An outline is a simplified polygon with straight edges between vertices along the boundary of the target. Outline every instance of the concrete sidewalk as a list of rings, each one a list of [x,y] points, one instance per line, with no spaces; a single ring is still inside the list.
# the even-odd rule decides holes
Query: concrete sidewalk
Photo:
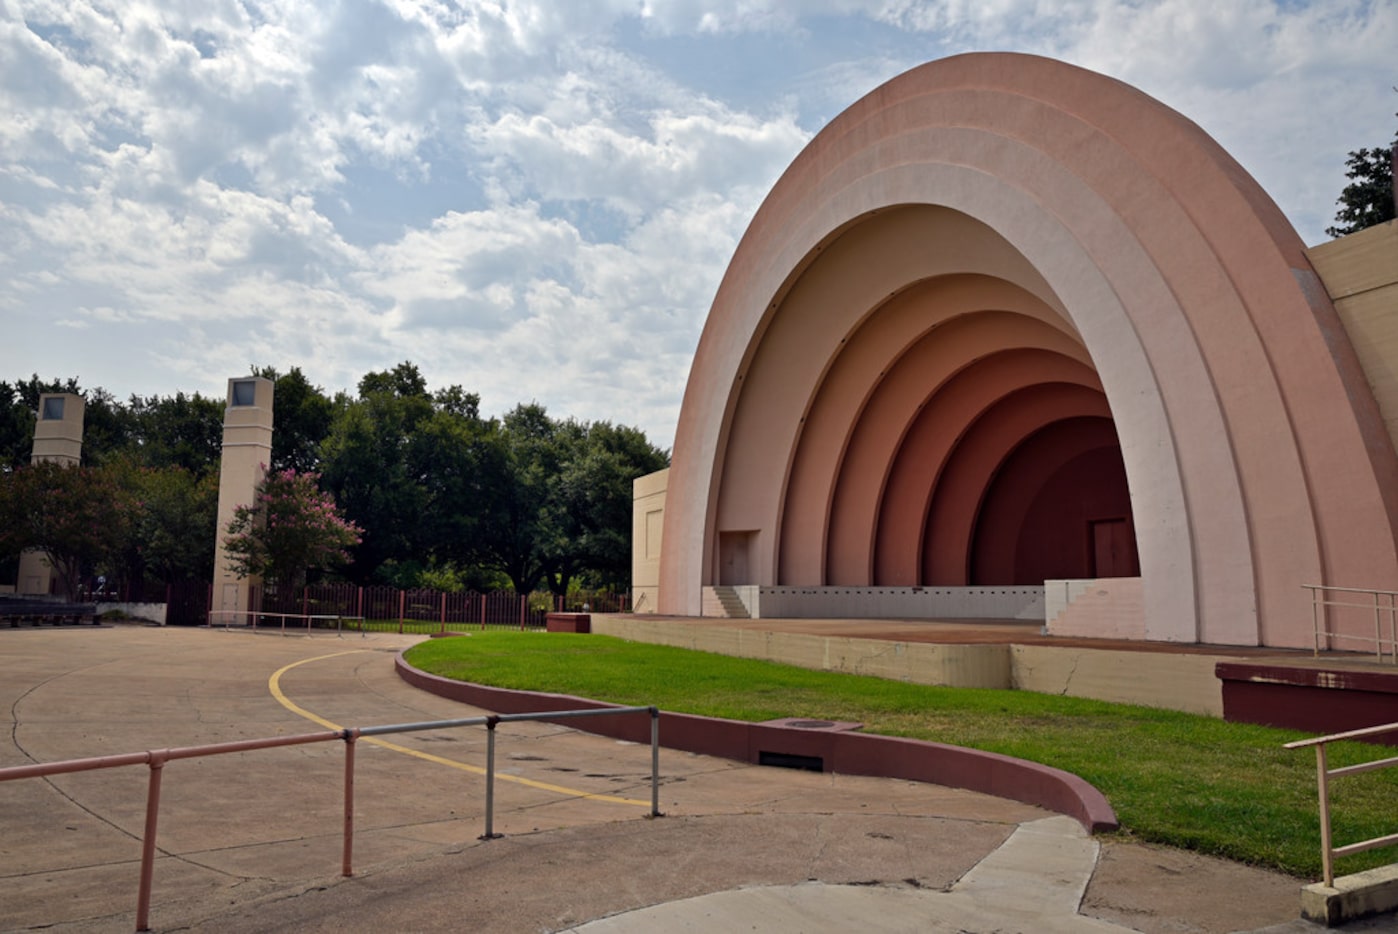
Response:
[[[649,820],[649,749],[546,724],[501,724],[495,826],[504,838],[482,842],[485,730],[473,728],[389,737],[391,745],[358,744],[354,878],[339,878],[342,743],[331,743],[174,762],[166,766],[151,917],[154,930],[428,930],[605,932],[746,930],[999,931],[1237,931],[1288,923],[1299,914],[1298,880],[1177,851],[1087,838],[1070,819],[1002,799],[911,782],[789,771],[662,750],[661,819]],[[479,714],[411,688],[395,677],[391,659],[412,637],[286,637],[235,632],[122,627],[0,633],[0,698],[14,720],[0,747],[0,766],[313,731],[328,723],[351,727]],[[131,768],[0,783],[0,929],[133,930],[147,769]]]

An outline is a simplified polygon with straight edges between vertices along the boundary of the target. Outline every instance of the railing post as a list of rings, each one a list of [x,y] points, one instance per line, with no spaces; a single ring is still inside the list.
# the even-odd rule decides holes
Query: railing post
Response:
[[[1318,657],[1321,646],[1321,623],[1319,615],[1319,610],[1318,601],[1320,594],[1318,590],[1313,586],[1307,588],[1311,591],[1314,635],[1313,657]]]
[[[659,711],[657,707],[650,706],[651,728],[652,786],[652,800],[651,817],[662,817],[658,803],[659,762]]]
[[[357,730],[347,729],[344,733],[345,748],[343,845],[342,850],[342,876],[347,877],[353,876],[352,863],[354,811],[354,779]]]
[[[1328,787],[1328,774],[1326,746],[1323,742],[1315,746],[1316,751],[1321,839],[1324,884],[1328,887],[1334,886],[1332,841]]]
[[[1376,591],[1372,593],[1373,602],[1375,633],[1376,660],[1381,664],[1383,660],[1383,648],[1380,609],[1380,594]]]
[[[165,762],[165,751],[150,753],[148,793],[142,848],[142,855],[135,928],[139,931],[149,931],[149,915],[160,796],[161,779]]]
[[[525,631],[526,611],[528,600],[528,594],[521,593],[519,596],[520,601],[519,610],[519,616],[520,630]]]
[[[490,716],[487,720],[488,737],[487,748],[486,797],[486,814],[485,833],[480,839],[486,840],[493,839],[500,835],[493,833],[493,808],[494,802],[495,754],[496,727],[499,720],[498,716]]]
[[[441,608],[440,615],[441,625],[440,632],[445,635],[446,610],[447,596],[445,591],[441,591]]]

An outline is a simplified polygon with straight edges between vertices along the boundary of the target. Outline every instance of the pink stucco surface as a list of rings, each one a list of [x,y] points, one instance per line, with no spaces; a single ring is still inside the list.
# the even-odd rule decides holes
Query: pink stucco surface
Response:
[[[720,286],[695,356],[677,432],[666,510],[660,591],[662,612],[698,615],[701,586],[715,582],[719,536],[729,530],[745,534],[748,584],[869,584],[935,574],[942,561],[969,563],[965,530],[1017,442],[1057,421],[1085,414],[1081,397],[1054,411],[1025,385],[1032,378],[992,364],[999,354],[1027,353],[1064,371],[1043,380],[1100,392],[1112,417],[1127,484],[1142,580],[1143,636],[1176,642],[1307,645],[1312,618],[1299,586],[1319,582],[1398,586],[1394,531],[1398,464],[1352,350],[1294,232],[1263,190],[1195,124],[1127,85],[1063,63],[1013,53],[961,55],[916,68],[874,91],[834,120],[792,164],[757,213]],[[943,538],[935,501],[955,475],[961,512]],[[994,443],[966,444],[989,431],[990,415],[1009,424]]]

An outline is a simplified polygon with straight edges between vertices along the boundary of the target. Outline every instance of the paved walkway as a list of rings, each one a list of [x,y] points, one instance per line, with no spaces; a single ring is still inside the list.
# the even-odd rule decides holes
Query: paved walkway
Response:
[[[1171,850],[1087,838],[1073,821],[1015,802],[918,783],[791,771],[662,751],[662,819],[648,820],[650,749],[545,724],[523,723],[498,727],[497,840],[482,841],[485,731],[475,727],[360,741],[356,773],[355,878],[339,877],[342,746],[339,742],[173,762],[166,766],[151,917],[154,930],[421,930],[626,932],[743,930],[766,931],[1156,931],[1315,930],[1299,921],[1298,880]],[[481,713],[409,688],[393,674],[392,656],[413,638],[255,635],[239,632],[122,627],[0,632],[0,702],[13,721],[0,745],[0,766],[354,726],[467,716]],[[0,929],[132,930],[147,770],[139,767],[0,783]]]

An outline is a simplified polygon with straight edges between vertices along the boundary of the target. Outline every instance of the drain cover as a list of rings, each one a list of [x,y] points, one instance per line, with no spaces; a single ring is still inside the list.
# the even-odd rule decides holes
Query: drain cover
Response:
[[[803,729],[826,729],[835,726],[835,722],[826,720],[789,720],[784,723],[785,726]]]

